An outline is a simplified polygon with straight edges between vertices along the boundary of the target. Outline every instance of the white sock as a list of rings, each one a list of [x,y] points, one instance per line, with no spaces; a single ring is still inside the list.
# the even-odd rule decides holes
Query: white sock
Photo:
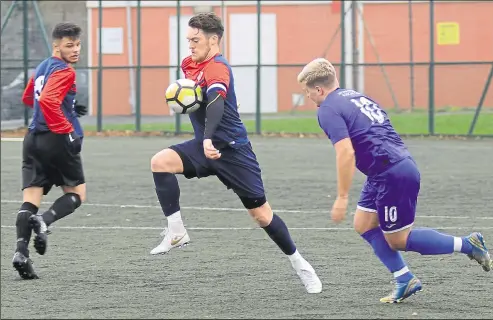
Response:
[[[297,249],[292,255],[288,255],[288,257],[291,262],[295,262],[301,260],[302,258],[301,254],[300,254]]]
[[[406,266],[400,270],[397,271],[393,273],[394,278],[396,278],[396,279],[401,276],[405,274],[410,272],[407,266]]]
[[[183,222],[180,211],[178,211],[174,213],[167,217],[168,225],[169,230],[174,233],[182,234],[185,232],[185,228]]]
[[[458,237],[454,237],[454,252],[461,252],[462,246],[462,238]]]

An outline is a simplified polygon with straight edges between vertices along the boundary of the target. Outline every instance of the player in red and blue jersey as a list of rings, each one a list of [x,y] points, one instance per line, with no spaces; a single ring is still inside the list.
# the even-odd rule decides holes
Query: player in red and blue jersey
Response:
[[[23,279],[34,279],[38,277],[33,267],[29,254],[28,245],[33,231],[35,232],[34,247],[39,254],[43,255],[47,247],[47,227],[54,222],[74,212],[84,200],[86,195],[85,179],[80,155],[83,133],[78,117],[86,114],[87,108],[76,103],[75,97],[76,93],[75,71],[72,66],[78,61],[81,47],[80,35],[82,28],[72,23],[61,23],[56,25],[53,31],[53,54],[39,64],[25,89],[22,99],[23,103],[34,109],[32,121],[24,138],[23,147],[22,178],[23,202],[18,212],[16,221],[17,243],[12,265]],[[47,195],[53,185],[61,186],[64,193],[45,213],[38,214],[43,195]]]
[[[298,81],[310,100],[314,101],[318,107],[318,120],[321,127],[333,144],[336,152],[338,195],[332,208],[332,219],[337,223],[344,219],[348,204],[348,196],[355,168],[359,169],[367,178],[361,193],[354,219],[354,228],[372,247],[376,255],[396,278],[396,288],[390,295],[380,300],[386,303],[400,302],[411,295],[421,290],[422,284],[410,271],[399,251],[411,251],[426,255],[450,254],[454,252],[461,252],[478,262],[486,272],[491,269],[491,259],[481,234],[476,232],[466,237],[456,237],[440,233],[433,229],[413,228],[418,194],[420,189],[420,175],[417,165],[400,137],[394,129],[386,113],[373,99],[353,90],[340,88],[333,65],[325,59],[320,58],[308,63],[298,76]]]
[[[161,254],[166,253],[173,248],[182,246],[191,241],[182,221],[179,202],[180,190],[175,174],[183,174],[187,179],[215,176],[229,189],[234,191],[253,218],[288,257],[292,265],[309,293],[319,293],[322,289],[322,285],[312,266],[300,255],[283,220],[273,212],[266,199],[260,168],[243,124],[239,116],[231,67],[219,51],[219,44],[224,31],[221,19],[212,13],[202,13],[190,18],[187,38],[191,52],[190,56],[184,59],[181,66],[186,78],[196,81],[202,88],[205,98],[203,105],[189,116],[196,136],[192,139],[170,147],[159,152],[151,159],[151,164],[157,196],[168,222],[168,227],[160,244],[152,250],[150,254]]]

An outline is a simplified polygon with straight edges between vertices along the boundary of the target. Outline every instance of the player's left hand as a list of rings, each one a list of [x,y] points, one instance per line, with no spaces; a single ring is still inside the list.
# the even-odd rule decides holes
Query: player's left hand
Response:
[[[204,153],[206,157],[206,158],[214,160],[219,159],[221,156],[221,154],[214,146],[211,139],[205,139],[203,142]]]
[[[331,213],[332,220],[336,223],[339,223],[344,220],[346,213],[348,205],[348,198],[346,197],[337,197],[333,205]]]
[[[86,106],[78,104],[77,100],[75,100],[74,105],[74,109],[77,115],[77,117],[80,117],[86,115],[88,110]]]

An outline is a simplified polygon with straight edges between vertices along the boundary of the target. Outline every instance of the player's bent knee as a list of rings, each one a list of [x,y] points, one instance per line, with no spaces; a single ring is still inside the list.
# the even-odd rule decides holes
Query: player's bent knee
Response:
[[[82,203],[86,201],[86,185],[85,183],[74,187],[70,186],[65,186],[62,188],[65,194],[69,194],[74,195],[76,196],[74,200],[74,206],[75,204],[77,209],[81,204]]]
[[[255,221],[259,226],[264,227],[270,224],[273,217],[273,213],[271,208],[265,197],[253,198],[244,198],[240,197],[243,204],[248,211],[250,215]]]
[[[389,232],[384,233],[385,238],[387,242],[389,245],[389,247],[396,251],[403,251],[406,249],[407,241],[409,235],[410,229],[406,229],[393,233],[387,233]]]
[[[267,201],[265,196],[264,196],[256,198],[241,197],[240,195],[240,199],[246,209],[250,210],[251,209],[255,209],[260,207],[264,205]]]
[[[357,208],[353,221],[353,227],[356,232],[361,235],[362,234],[379,226],[378,216],[376,213],[368,212],[358,209]]]
[[[28,202],[33,204],[38,207],[40,207],[42,198],[43,196],[43,187],[28,187],[23,190],[23,202]]]
[[[168,148],[161,151],[155,154],[151,159],[151,171],[154,172],[180,173],[183,172],[183,163],[181,158],[177,152],[173,150]]]
[[[398,241],[387,240],[387,242],[390,248],[395,251],[401,251],[405,250],[406,246],[406,244]]]

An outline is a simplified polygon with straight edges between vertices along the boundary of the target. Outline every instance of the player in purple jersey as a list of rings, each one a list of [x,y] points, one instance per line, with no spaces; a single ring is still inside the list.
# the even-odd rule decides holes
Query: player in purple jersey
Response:
[[[354,228],[372,247],[376,255],[396,278],[396,288],[389,296],[382,298],[380,302],[391,303],[399,302],[421,290],[423,284],[410,272],[399,251],[417,252],[423,255],[436,255],[460,252],[477,261],[486,272],[492,269],[492,262],[481,234],[476,232],[464,237],[456,237],[440,233],[433,229],[413,228],[417,199],[420,187],[420,174],[416,164],[400,137],[394,129],[386,113],[373,99],[353,90],[340,88],[334,67],[329,61],[319,58],[307,64],[298,76],[298,81],[310,100],[317,103],[319,124],[333,144],[336,152],[338,195],[333,205],[331,214],[334,221],[339,222],[344,219],[348,205],[348,196],[355,167],[368,177],[363,187],[354,218]]]

